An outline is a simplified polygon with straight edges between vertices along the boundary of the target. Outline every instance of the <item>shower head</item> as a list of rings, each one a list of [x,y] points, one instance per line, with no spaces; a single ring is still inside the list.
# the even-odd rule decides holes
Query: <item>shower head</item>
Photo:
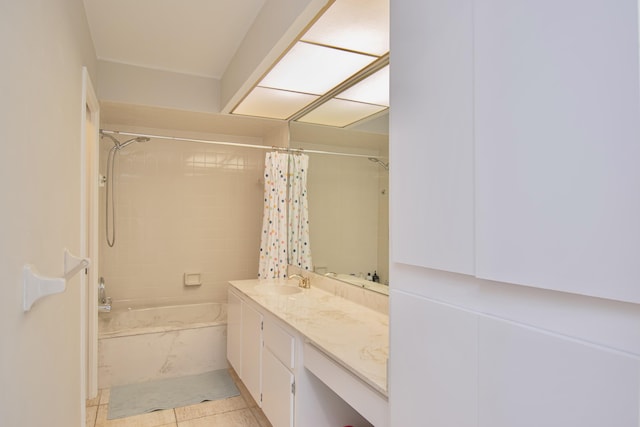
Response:
[[[105,137],[105,136],[112,140],[114,144],[116,149],[119,150],[124,148],[130,144],[134,142],[146,142],[150,141],[150,138],[142,136],[138,136],[121,143],[114,137],[111,134],[104,132],[101,129],[100,133],[101,137]]]
[[[138,136],[140,137],[135,137],[128,140],[124,142],[119,145],[118,149],[122,149],[134,142],[141,143],[150,141],[150,138],[146,137],[144,137]]]
[[[369,157],[368,160],[373,161],[371,162],[377,163],[381,166],[386,170],[388,171],[389,169],[389,163],[385,163],[379,159],[374,157]]]

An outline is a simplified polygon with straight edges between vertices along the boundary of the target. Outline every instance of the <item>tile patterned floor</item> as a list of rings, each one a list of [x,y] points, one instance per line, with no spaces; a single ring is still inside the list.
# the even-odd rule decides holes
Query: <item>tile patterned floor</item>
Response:
[[[87,401],[87,412],[86,427],[93,427],[232,427],[272,427],[233,370],[229,371],[242,395],[221,400],[208,402],[167,410],[160,411],[113,420],[107,420],[107,415],[110,393],[109,389],[100,390],[97,397]]]

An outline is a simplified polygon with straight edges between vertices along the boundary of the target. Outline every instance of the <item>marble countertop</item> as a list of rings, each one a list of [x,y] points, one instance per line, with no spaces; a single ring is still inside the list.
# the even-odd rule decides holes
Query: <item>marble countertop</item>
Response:
[[[231,286],[289,325],[335,361],[350,371],[384,396],[388,396],[387,387],[387,366],[389,343],[389,327],[388,316],[343,298],[313,287],[313,282],[310,289],[299,288],[294,280],[252,280],[230,281]],[[284,286],[297,288],[302,292],[290,294],[277,294],[269,291],[269,286]]]

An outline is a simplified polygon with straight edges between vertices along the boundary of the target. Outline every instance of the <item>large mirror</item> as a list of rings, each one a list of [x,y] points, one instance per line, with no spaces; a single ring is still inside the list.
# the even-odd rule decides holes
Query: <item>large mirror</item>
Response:
[[[309,153],[308,185],[310,238],[315,273],[328,275],[340,280],[376,291],[388,294],[389,272],[389,206],[388,115],[385,114],[358,127],[348,129],[290,122],[290,148],[346,154],[347,155]],[[379,282],[373,282],[374,275]]]

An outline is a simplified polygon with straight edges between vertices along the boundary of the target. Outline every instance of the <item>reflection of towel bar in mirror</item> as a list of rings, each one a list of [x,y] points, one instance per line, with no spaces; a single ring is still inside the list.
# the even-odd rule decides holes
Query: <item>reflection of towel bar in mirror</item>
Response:
[[[46,296],[64,292],[66,285],[66,281],[70,279],[81,270],[90,266],[90,259],[74,256],[65,248],[64,257],[64,277],[45,277],[38,274],[33,266],[29,265],[25,265],[23,269],[23,309],[25,312],[30,310],[33,304],[38,300]]]

